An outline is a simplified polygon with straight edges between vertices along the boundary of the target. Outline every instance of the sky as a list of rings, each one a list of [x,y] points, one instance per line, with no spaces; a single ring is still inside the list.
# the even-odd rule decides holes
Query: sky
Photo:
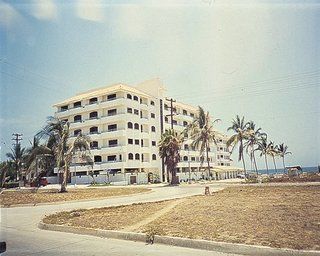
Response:
[[[317,166],[320,162],[320,105],[319,101],[320,89],[320,1],[227,1],[211,0],[177,1],[121,1],[77,0],[66,3],[57,0],[11,1],[0,0],[0,130],[1,160],[5,160],[5,154],[12,145],[12,133],[23,133],[23,146],[28,146],[33,136],[45,123],[47,117],[54,114],[53,104],[83,91],[120,82],[133,85],[158,76],[166,87],[169,95],[180,101],[194,105],[201,105],[214,117],[222,120],[216,127],[225,133],[235,115],[245,116],[247,121],[252,120],[268,134],[269,138],[276,143],[286,143],[293,154],[287,157],[287,165]],[[235,152],[233,156],[234,164],[239,166]],[[259,168],[263,168],[263,161],[258,160]]]

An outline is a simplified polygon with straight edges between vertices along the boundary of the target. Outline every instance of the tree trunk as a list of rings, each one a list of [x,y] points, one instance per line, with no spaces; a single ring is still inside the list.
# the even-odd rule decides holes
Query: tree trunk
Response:
[[[208,170],[209,180],[211,180],[211,176],[210,165],[209,154],[208,147],[206,147],[206,154],[208,166]]]
[[[258,174],[258,170],[257,166],[254,152],[253,153],[253,159],[256,171],[257,176]]]
[[[271,157],[273,157],[273,161],[276,172],[276,174],[278,174],[276,165],[274,156]]]
[[[240,146],[242,150],[241,151],[241,155],[244,169],[244,173],[246,176],[246,168],[244,159],[243,148],[243,144],[241,139]]]
[[[282,158],[283,162],[284,174],[286,171],[284,158],[284,155]]]
[[[267,158],[266,154],[264,154],[265,158],[265,162],[267,171],[267,175],[269,175],[269,171],[268,167]]]
[[[63,180],[61,184],[61,187],[60,192],[62,193],[67,192],[67,188],[66,190],[67,185],[68,169],[67,165],[66,167],[65,165],[63,175]]]

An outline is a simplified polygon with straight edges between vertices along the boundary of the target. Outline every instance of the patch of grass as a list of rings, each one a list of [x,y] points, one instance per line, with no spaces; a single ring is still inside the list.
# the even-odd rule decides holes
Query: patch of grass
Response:
[[[96,199],[100,199],[114,196],[118,196],[127,195],[150,191],[150,189],[142,188],[114,188],[107,187],[103,188],[87,188],[79,189],[69,188],[67,193],[59,193],[59,190],[55,189],[24,190],[14,190],[3,191],[0,195],[0,199],[1,205],[6,206],[14,205],[19,204],[30,204],[47,203],[68,201],[79,200]]]
[[[64,212],[60,212],[52,215],[46,216],[43,220],[44,223],[81,227],[90,228],[94,228],[110,230],[120,230],[141,221],[160,210],[164,207],[168,205],[171,201],[162,201],[164,202],[148,203],[139,203],[130,205],[122,206],[111,207],[91,209],[85,210],[79,210]]]
[[[151,230],[160,228],[163,235],[237,243],[251,244],[285,248],[320,250],[320,217],[319,213],[320,209],[320,186],[243,186],[229,188],[218,192],[211,196],[198,196],[187,199],[184,203],[179,205],[163,216],[141,228],[141,231],[148,233]]]

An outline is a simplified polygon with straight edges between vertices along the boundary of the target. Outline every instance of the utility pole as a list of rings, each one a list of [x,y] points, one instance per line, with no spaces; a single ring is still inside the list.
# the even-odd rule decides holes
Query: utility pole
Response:
[[[166,98],[166,100],[170,101],[170,108],[169,106],[170,110],[170,114],[169,114],[165,116],[170,116],[171,118],[171,129],[173,129],[173,117],[175,114],[173,111],[174,107],[173,109],[173,103],[177,101],[171,98],[169,99],[170,98]]]
[[[14,141],[13,145],[14,147],[14,151],[18,146],[19,144],[20,146],[20,141],[22,141],[22,135],[24,134],[14,133],[11,135],[13,136],[12,140]],[[20,181],[19,168],[18,159],[15,159],[15,166],[17,178],[18,181],[19,179],[19,187],[20,185]]]

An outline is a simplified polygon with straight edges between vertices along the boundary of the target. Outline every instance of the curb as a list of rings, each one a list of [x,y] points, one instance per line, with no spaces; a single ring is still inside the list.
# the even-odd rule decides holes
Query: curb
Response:
[[[315,255],[320,256],[320,251],[308,250],[300,250],[276,248],[273,248],[265,246],[251,245],[212,241],[184,238],[154,235],[154,243],[182,247],[212,251],[245,255],[278,256],[286,255],[295,256],[311,256]],[[59,225],[49,224],[44,223],[41,221],[38,225],[39,228],[45,230],[57,231],[83,235],[89,235],[107,238],[116,239],[135,241],[146,242],[147,235],[142,233],[128,232],[109,230],[94,229]]]

